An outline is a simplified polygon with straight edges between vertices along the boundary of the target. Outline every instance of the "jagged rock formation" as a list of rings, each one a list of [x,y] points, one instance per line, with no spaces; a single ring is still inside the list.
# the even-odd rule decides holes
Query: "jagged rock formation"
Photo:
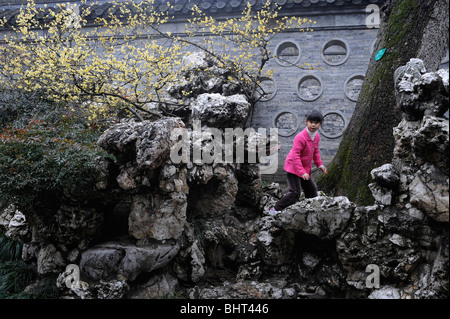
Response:
[[[170,87],[169,92],[174,98],[184,98],[188,106],[183,118],[165,117],[155,120],[121,122],[106,130],[97,143],[117,159],[99,158],[93,172],[90,190],[68,192],[72,199],[59,207],[52,218],[29,219],[13,207],[4,208],[0,215],[0,225],[7,235],[24,240],[23,260],[35,264],[39,274],[57,273],[62,298],[148,298],[171,297],[178,290],[187,298],[436,298],[448,298],[448,119],[442,117],[448,109],[448,71],[426,73],[420,60],[415,59],[396,72],[397,100],[406,117],[393,131],[396,141],[393,161],[371,171],[374,182],[370,186],[377,203],[371,206],[359,207],[344,197],[321,196],[302,200],[275,216],[268,216],[267,212],[282,195],[278,184],[262,185],[258,163],[241,163],[174,161],[171,151],[178,140],[170,137],[181,131],[190,143],[185,150],[191,155],[211,137],[195,140],[195,120],[207,125],[201,131],[214,128],[223,133],[226,127],[243,127],[249,103],[234,85],[221,76],[227,74],[200,55],[192,55],[186,61],[186,80]],[[74,285],[66,285],[74,273],[66,269],[67,265],[79,267],[80,280]],[[368,275],[378,276],[373,282],[381,286],[367,284]],[[181,95],[181,90],[192,92],[190,96]],[[368,265],[380,272],[371,274]]]

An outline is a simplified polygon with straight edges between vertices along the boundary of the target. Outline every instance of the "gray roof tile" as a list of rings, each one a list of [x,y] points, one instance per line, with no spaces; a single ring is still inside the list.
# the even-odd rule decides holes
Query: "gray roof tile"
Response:
[[[255,9],[261,8],[266,0],[155,0],[155,7],[162,12],[168,10],[167,2],[173,3],[174,7],[168,13],[178,15],[188,14],[191,8],[196,4],[202,10],[207,13],[216,14],[230,13],[234,11],[241,12],[249,2]],[[373,3],[383,4],[386,0],[274,0],[283,8],[291,10],[293,8],[312,8],[337,7],[359,5],[367,5]],[[0,18],[6,18],[8,27],[15,23],[15,17],[19,12],[18,8],[22,4],[26,3],[26,0],[0,0]],[[91,9],[92,13],[88,18],[88,22],[93,23],[97,17],[101,17],[106,18],[113,10],[110,3],[106,0],[99,0],[97,4]],[[56,8],[56,3],[69,2],[67,1],[48,0],[35,0],[38,5],[45,3],[50,7]],[[88,6],[80,4],[81,8]],[[71,0],[71,3],[80,2]]]

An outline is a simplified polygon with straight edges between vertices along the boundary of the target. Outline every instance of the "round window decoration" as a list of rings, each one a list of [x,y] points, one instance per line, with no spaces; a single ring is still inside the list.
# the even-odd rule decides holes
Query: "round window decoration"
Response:
[[[301,50],[298,44],[292,41],[285,41],[281,43],[276,47],[276,61],[282,66],[293,66],[299,61],[301,53]]]
[[[258,85],[260,86],[257,90],[257,94],[259,98],[260,101],[267,101],[273,98],[276,94],[277,90],[276,82],[272,79],[268,77],[260,77],[259,80],[260,84]]]
[[[342,136],[347,125],[346,119],[343,114],[338,111],[333,111],[324,114],[323,122],[319,129],[320,135],[330,139],[334,139]]]
[[[322,95],[323,89],[322,82],[319,77],[312,75],[307,75],[300,79],[300,80],[297,87],[297,93],[300,98],[305,101],[313,101],[317,99]]]
[[[329,65],[334,66],[340,65],[344,63],[348,59],[350,51],[348,44],[344,40],[340,39],[333,39],[324,44],[321,53],[322,60]]]
[[[360,74],[350,76],[345,82],[344,87],[344,92],[347,97],[352,101],[356,102],[360,93],[364,79],[364,75]]]
[[[292,135],[296,133],[300,124],[299,120],[296,114],[293,113],[288,111],[283,111],[279,113],[275,117],[274,121],[274,125],[278,130],[278,135],[285,137],[291,136]]]

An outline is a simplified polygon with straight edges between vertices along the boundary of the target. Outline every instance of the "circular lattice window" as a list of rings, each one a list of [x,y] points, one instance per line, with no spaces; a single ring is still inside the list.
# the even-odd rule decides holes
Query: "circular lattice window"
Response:
[[[275,96],[277,89],[277,88],[276,84],[274,80],[268,77],[261,77],[259,80],[259,87],[257,90],[257,98],[258,96],[260,101],[267,101],[271,99]]]
[[[342,136],[347,125],[346,119],[343,114],[338,111],[333,111],[324,114],[323,122],[319,129],[320,134],[325,137],[332,139]]]
[[[276,61],[282,66],[291,66],[296,65],[300,58],[301,52],[301,50],[298,44],[292,41],[284,41],[277,46],[276,51]]]
[[[323,91],[322,81],[316,76],[312,75],[308,75],[303,77],[302,77],[299,82],[297,88],[297,93],[300,98],[305,101],[313,101],[320,97]]]
[[[296,114],[293,113],[288,111],[282,111],[276,115],[274,121],[274,125],[278,130],[278,135],[285,137],[291,136],[292,135],[296,133],[300,124],[299,120]]]
[[[324,61],[325,62],[330,65],[335,66],[342,64],[348,59],[350,51],[348,44],[344,40],[338,39],[332,39],[326,43],[323,47],[321,52],[321,56]]]
[[[361,90],[364,79],[364,75],[358,74],[357,75],[353,75],[348,78],[345,82],[344,87],[344,92],[347,97],[352,101],[357,101],[359,94]]]

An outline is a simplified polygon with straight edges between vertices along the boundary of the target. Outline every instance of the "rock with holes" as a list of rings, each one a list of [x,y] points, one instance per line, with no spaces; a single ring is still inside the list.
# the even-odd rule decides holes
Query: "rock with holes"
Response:
[[[235,200],[238,190],[238,182],[231,166],[215,166],[206,165],[197,166],[188,172],[190,182],[189,206],[191,207],[193,215],[199,218],[209,218],[221,216],[229,212]]]
[[[139,170],[148,169],[154,169],[158,167],[170,157],[170,150],[174,143],[170,136],[173,129],[185,127],[181,119],[172,117],[170,118],[162,118],[153,122],[149,121],[120,123],[115,125],[104,132],[97,142],[97,144],[107,151],[115,156],[117,160],[121,163],[131,162],[135,161]]]
[[[182,233],[186,219],[187,199],[185,194],[181,192],[173,192],[168,195],[155,194],[139,195],[134,196],[132,201],[131,212],[128,218],[129,232],[135,239],[143,239],[148,238],[160,240],[171,239],[177,239]]]
[[[430,217],[439,222],[449,222],[449,179],[448,175],[444,175],[435,165],[428,163],[423,165],[414,178],[409,186],[410,202],[424,212]]]
[[[420,120],[424,115],[443,116],[448,109],[449,98],[448,85],[448,70],[440,70],[436,72],[427,72],[423,61],[413,57],[406,65],[398,68],[394,74],[394,79],[396,86],[395,97],[396,95],[396,102],[403,112],[404,117],[409,121],[415,121]]]
[[[313,235],[323,239],[328,239],[337,237],[343,232],[349,221],[356,206],[354,203],[350,202],[348,198],[343,196],[335,197],[319,196],[317,197],[303,200],[283,210],[281,214],[275,215],[278,222],[283,229],[304,232],[302,233]]]
[[[200,94],[192,104],[192,119],[199,121],[204,125],[211,127],[224,128],[229,128],[242,127],[246,120],[250,108],[250,104],[244,95],[237,94],[237,95],[226,96],[216,93],[207,93],[203,94]]]

